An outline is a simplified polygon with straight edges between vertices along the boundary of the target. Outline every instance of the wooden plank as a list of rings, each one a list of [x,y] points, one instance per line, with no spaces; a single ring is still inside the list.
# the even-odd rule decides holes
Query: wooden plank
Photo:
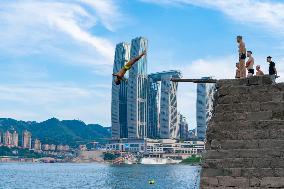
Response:
[[[172,78],[171,81],[176,82],[185,82],[200,83],[215,83],[218,81],[215,79],[184,79]]]

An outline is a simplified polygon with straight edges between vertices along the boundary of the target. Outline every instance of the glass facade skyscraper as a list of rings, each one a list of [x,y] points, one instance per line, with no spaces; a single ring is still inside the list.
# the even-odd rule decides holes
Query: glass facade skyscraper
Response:
[[[183,140],[187,140],[188,138],[188,124],[186,119],[182,114],[178,114],[178,119],[179,117],[178,121],[179,129],[179,139]]]
[[[170,80],[173,78],[180,78],[182,74],[178,71],[172,70],[173,71],[160,72],[148,75],[149,88],[148,91],[148,133],[149,138],[178,138],[179,132],[177,113],[177,83]]]
[[[129,71],[128,85],[127,94],[127,114],[128,136],[130,138],[147,138],[147,86],[148,88],[147,81],[147,56],[143,56]],[[148,42],[146,38],[139,37],[132,40],[131,45],[130,58],[136,57],[144,51],[147,50]]]
[[[128,138],[127,117],[127,83],[122,81],[120,85],[116,85],[114,82],[114,78],[113,77],[112,86],[112,91],[111,112],[112,134],[112,138]],[[113,73],[117,73],[125,64],[130,58],[130,44],[126,43],[120,43],[116,45],[115,55],[114,60]]]
[[[215,84],[203,83],[198,83],[197,86],[197,92],[196,111],[197,133],[197,138],[200,140],[204,140],[206,137],[206,131],[208,123],[212,115],[213,103],[213,98],[214,94]],[[202,79],[213,79],[210,77],[202,77]]]

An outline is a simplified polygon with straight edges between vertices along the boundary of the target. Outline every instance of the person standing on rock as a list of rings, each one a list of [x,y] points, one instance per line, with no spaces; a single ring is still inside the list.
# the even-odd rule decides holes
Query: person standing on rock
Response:
[[[275,84],[275,81],[277,77],[277,71],[275,65],[276,64],[272,61],[272,57],[270,56],[267,57],[267,61],[269,64],[269,74],[272,80],[272,83]]]
[[[243,40],[242,36],[237,36],[237,43],[239,44],[238,49],[239,47],[238,53],[239,51],[239,64],[240,74],[240,78],[245,78],[246,76],[245,60],[246,58],[246,51],[245,44]]]
[[[257,65],[256,68],[256,76],[263,76],[264,74],[262,70],[260,69],[260,65]]]
[[[253,69],[254,63],[254,59],[252,55],[252,51],[247,51],[247,57],[249,58],[247,62],[246,63],[246,67],[248,71],[248,75],[246,76],[250,77],[253,76],[254,72],[254,67]]]

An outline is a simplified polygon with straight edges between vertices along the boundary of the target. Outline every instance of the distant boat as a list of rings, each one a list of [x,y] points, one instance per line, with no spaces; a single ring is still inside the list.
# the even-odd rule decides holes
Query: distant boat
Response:
[[[170,158],[152,158],[148,157],[146,158],[142,158],[140,162],[142,164],[177,164],[181,162],[181,160],[174,160]]]

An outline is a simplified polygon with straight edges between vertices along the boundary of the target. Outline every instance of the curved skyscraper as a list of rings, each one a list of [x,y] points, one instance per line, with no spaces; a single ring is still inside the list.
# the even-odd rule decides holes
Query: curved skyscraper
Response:
[[[143,56],[129,71],[128,87],[127,92],[127,114],[128,136],[130,138],[147,138],[147,86],[148,88],[147,81],[147,56]],[[147,51],[148,42],[146,38],[139,37],[132,40],[131,45],[130,57],[132,58],[136,57],[140,54],[145,50]]]
[[[170,70],[172,71],[167,71],[150,74],[148,77],[149,88],[148,95],[148,138],[173,138],[177,139],[179,134],[177,104],[177,89],[178,83],[170,81],[173,78],[181,78],[181,72],[174,70]]]
[[[197,132],[197,138],[200,140],[204,140],[206,135],[206,131],[208,123],[212,115],[213,102],[214,88],[215,84],[211,84],[199,83],[197,85],[197,93],[196,112]],[[210,77],[202,77],[202,79],[213,79]]]
[[[112,134],[112,138],[128,138],[127,119],[127,83],[122,81],[120,85],[116,85],[114,82],[114,78],[113,77],[112,86],[112,93],[111,112]],[[115,56],[114,60],[113,73],[117,73],[125,64],[129,59],[130,57],[130,44],[126,43],[120,43],[116,45]]]

